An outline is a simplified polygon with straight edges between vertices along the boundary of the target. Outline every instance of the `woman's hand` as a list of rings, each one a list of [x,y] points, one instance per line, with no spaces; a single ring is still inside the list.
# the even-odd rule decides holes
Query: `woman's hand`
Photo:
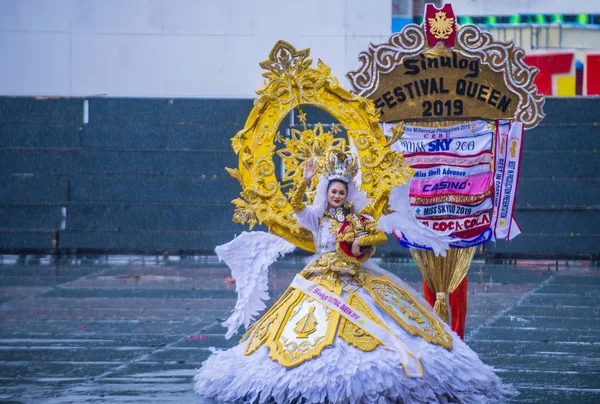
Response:
[[[314,158],[310,158],[310,159],[306,161],[303,173],[303,179],[306,183],[310,183],[313,177],[315,176],[316,172],[316,161]]]
[[[353,242],[352,243],[351,252],[354,256],[358,256],[361,254],[360,249],[360,247],[359,238],[355,238]]]

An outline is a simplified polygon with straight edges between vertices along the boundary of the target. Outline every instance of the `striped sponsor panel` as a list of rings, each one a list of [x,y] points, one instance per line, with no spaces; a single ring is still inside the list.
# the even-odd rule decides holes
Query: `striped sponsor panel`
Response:
[[[432,128],[409,125],[404,125],[404,129],[402,139],[415,140],[422,140],[456,138],[466,137],[489,132],[491,131],[487,122],[483,120],[479,120],[477,121],[450,126],[436,128]],[[392,137],[392,130],[396,125],[396,123],[382,123],[381,126],[384,132],[387,137]]]
[[[468,167],[492,162],[492,151],[484,151],[478,154],[470,156],[460,156],[450,153],[416,153],[409,156],[405,156],[405,162],[415,169],[431,167],[436,165]]]
[[[490,210],[492,206],[492,201],[491,197],[487,197],[483,202],[476,204],[470,205],[451,203],[443,203],[426,206],[416,206],[414,207],[415,216],[419,219],[425,219],[433,217],[457,217],[473,215],[481,212]]]
[[[477,204],[482,202],[494,192],[490,189],[482,194],[474,195],[443,195],[427,197],[415,197],[411,196],[409,199],[409,203],[413,206],[428,205],[432,205],[440,203],[448,202],[464,204]]]
[[[489,191],[492,183],[492,172],[485,173],[477,174],[467,178],[443,177],[430,180],[412,180],[410,183],[410,196],[419,197],[437,196],[454,194],[455,195],[476,195]]]
[[[451,153],[458,156],[469,156],[478,154],[484,151],[491,151],[493,136],[493,132],[489,132],[484,134],[456,139],[451,138],[447,139],[419,140],[411,140],[402,138],[393,144],[393,149],[400,152],[404,152],[405,156],[407,157],[415,153]]]
[[[421,223],[433,230],[442,232],[451,231],[455,234],[469,230],[480,229],[484,230],[490,227],[491,213],[488,211],[477,213],[479,214],[469,216],[456,218],[434,219],[421,220]]]
[[[491,172],[491,165],[485,163],[469,167],[439,166],[429,167],[431,168],[421,168],[415,169],[414,179],[430,179],[450,176],[460,178],[464,178],[483,173]]]

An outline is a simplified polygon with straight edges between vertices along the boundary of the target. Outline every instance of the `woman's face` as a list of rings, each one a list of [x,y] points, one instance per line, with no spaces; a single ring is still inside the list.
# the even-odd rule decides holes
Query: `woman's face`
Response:
[[[346,187],[343,183],[337,182],[333,182],[329,187],[327,194],[327,199],[330,206],[336,208],[343,206],[346,200],[347,196],[347,191]]]

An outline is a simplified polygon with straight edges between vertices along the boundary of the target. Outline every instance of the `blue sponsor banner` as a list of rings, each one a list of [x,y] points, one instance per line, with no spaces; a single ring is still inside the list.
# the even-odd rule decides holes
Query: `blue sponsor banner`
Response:
[[[472,238],[466,239],[455,238],[455,241],[450,243],[450,247],[457,248],[467,248],[476,246],[487,242],[491,240],[493,233],[493,229],[489,228],[482,233]],[[418,249],[433,250],[430,247],[411,242],[402,234],[402,237],[398,238],[399,244],[406,248],[414,248]]]
[[[443,139],[408,139],[402,138],[393,144],[392,148],[398,151],[403,152],[408,156],[414,153],[450,153],[461,156],[470,156],[475,155],[487,150],[491,150],[493,137],[493,132],[489,132],[455,139],[451,138]]]
[[[478,204],[470,205],[447,202],[445,202],[433,205],[415,206],[414,208],[415,216],[421,219],[425,219],[438,216],[443,217],[462,217],[476,214],[483,211],[489,210],[492,206],[492,202],[490,196]]]

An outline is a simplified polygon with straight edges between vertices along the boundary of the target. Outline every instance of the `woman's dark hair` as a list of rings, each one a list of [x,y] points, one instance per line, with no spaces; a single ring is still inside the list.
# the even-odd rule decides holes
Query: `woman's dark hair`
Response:
[[[337,179],[334,179],[330,180],[327,186],[327,190],[328,192],[333,183],[335,183],[335,182],[343,184],[346,190],[346,194],[348,191],[348,185],[345,181]]]

